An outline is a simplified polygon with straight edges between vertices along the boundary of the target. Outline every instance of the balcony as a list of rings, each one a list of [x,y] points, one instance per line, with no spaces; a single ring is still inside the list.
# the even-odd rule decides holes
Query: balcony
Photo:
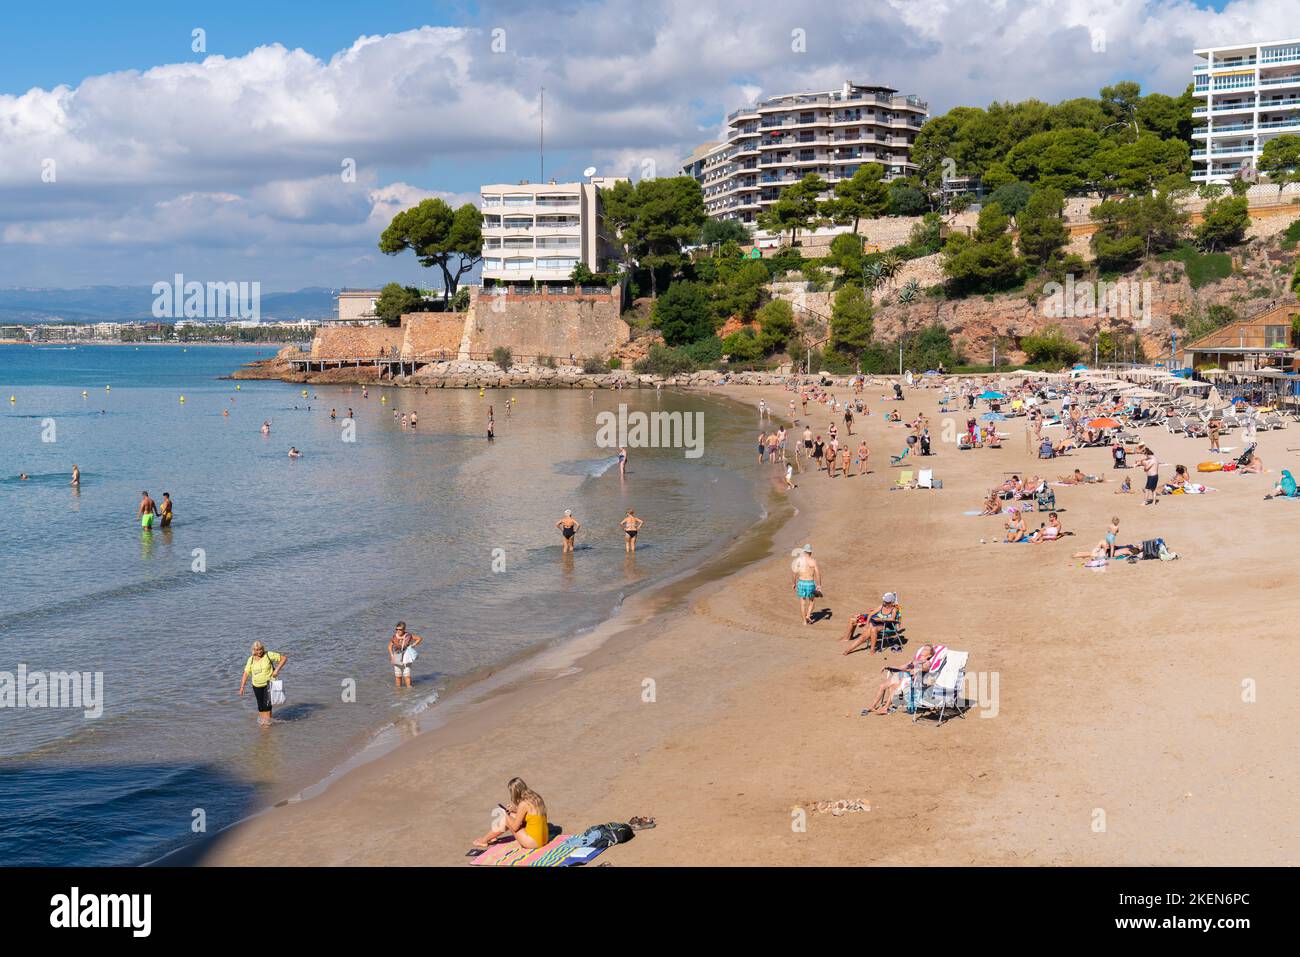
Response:
[[[1260,64],[1268,64],[1272,65],[1295,62],[1300,62],[1300,48],[1286,48],[1286,49],[1264,54],[1260,59]]]
[[[1300,85],[1300,74],[1293,74],[1288,76],[1268,78],[1261,78],[1259,81],[1259,86]]]

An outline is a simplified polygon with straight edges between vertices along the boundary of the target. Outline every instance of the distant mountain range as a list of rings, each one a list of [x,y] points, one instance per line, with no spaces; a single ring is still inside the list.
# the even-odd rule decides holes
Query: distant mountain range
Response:
[[[71,289],[31,288],[0,288],[0,323],[21,323],[62,322],[69,323],[149,321],[154,319],[152,308],[155,297],[150,286],[93,286]],[[338,290],[319,287],[309,287],[292,292],[262,293],[260,297],[260,313],[263,320],[325,319],[335,315]]]

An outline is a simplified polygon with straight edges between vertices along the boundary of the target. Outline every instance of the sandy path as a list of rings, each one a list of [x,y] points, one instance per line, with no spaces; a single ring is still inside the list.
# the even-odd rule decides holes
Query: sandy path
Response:
[[[865,421],[875,472],[844,480],[805,472],[791,498],[801,514],[775,534],[768,560],[675,598],[672,605],[569,668],[547,672],[344,778],[320,797],[276,809],[228,833],[199,855],[206,864],[251,864],[272,858],[279,864],[458,864],[514,773],[545,794],[554,821],[571,829],[639,814],[656,816],[660,826],[602,858],[612,864],[1286,864],[1298,859],[1293,807],[1299,747],[1287,701],[1294,669],[1300,503],[1261,501],[1282,467],[1299,464],[1300,426],[1258,437],[1270,476],[1205,475],[1220,492],[1141,506],[1141,495],[1114,496],[1116,484],[1056,489],[1064,526],[1077,534],[1056,545],[999,545],[1001,520],[966,516],[1004,471],[1111,472],[1105,449],[1039,464],[1026,450],[1021,421],[1004,422],[1005,449],[962,452],[936,441],[932,462],[944,490],[887,492],[898,472],[887,465],[905,433],[882,422],[879,412],[894,405],[868,390],[872,415]],[[899,591],[912,641],[936,640],[971,653],[969,670],[998,692],[996,704],[940,728],[905,716],[860,717],[879,679],[880,658],[840,655],[837,639],[851,614],[872,607],[885,589]],[[1118,563],[1101,573],[1081,569],[1068,555],[1096,543],[1112,513],[1122,518],[1122,542],[1160,536],[1184,556],[1176,563]],[[789,551],[806,540],[816,546],[832,620],[803,628],[788,581]],[[1189,464],[1208,458],[1205,442],[1144,430],[1164,462]],[[792,807],[804,801],[869,799],[869,813],[808,815],[806,830],[793,828]],[[911,391],[900,410],[929,414],[933,435],[943,428],[933,392]],[[788,395],[776,389],[729,389],[728,394],[784,408]],[[1255,681],[1255,702],[1242,701],[1246,679]],[[643,701],[646,678],[654,681],[654,702]]]

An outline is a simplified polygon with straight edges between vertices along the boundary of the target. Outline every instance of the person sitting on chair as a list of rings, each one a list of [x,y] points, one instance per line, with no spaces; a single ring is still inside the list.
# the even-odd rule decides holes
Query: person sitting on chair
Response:
[[[869,641],[871,642],[870,654],[875,654],[878,649],[880,636],[886,628],[896,628],[901,618],[901,610],[895,593],[891,592],[882,596],[882,604],[865,615],[859,615],[850,625],[842,641],[851,642],[842,654],[849,655]],[[860,638],[854,638],[854,631],[860,625],[867,626]]]
[[[926,644],[921,647],[913,661],[902,669],[885,668],[881,672],[886,675],[886,680],[880,685],[876,697],[867,710],[871,713],[882,715],[888,714],[892,700],[899,693],[906,694],[913,680],[924,680],[924,675],[930,671],[933,663],[934,649],[932,645]]]

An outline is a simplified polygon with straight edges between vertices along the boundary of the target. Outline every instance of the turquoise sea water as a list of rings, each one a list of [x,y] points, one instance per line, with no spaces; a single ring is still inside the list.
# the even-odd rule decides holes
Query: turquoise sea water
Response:
[[[7,863],[98,864],[142,862],[193,839],[192,823],[201,810],[209,833],[317,779],[402,716],[432,705],[453,678],[593,626],[616,612],[623,598],[722,548],[762,514],[749,455],[754,422],[723,402],[663,392],[498,391],[383,389],[295,386],[278,382],[224,382],[221,377],[270,348],[83,346],[53,349],[0,345],[0,671],[103,673],[103,714],[94,719],[72,708],[0,708],[0,859]],[[678,449],[633,449],[625,480],[614,463],[615,450],[596,446],[596,415],[623,402],[632,410],[704,413],[704,455],[690,460]],[[291,657],[284,673],[288,700],[269,733],[257,729],[253,698],[236,696],[241,669],[255,637]],[[384,645],[399,618],[423,637],[412,690],[395,691]],[[135,516],[142,490],[156,499],[170,491],[177,515],[173,528],[142,531]],[[617,524],[629,506],[647,520],[635,561],[626,560]],[[563,559],[553,524],[570,507],[584,526],[576,555]],[[392,410],[419,411],[419,429],[402,429]],[[484,438],[488,405],[495,407],[497,441]],[[347,408],[354,409],[355,441],[343,441]],[[68,487],[73,463],[82,469],[82,489]]]

